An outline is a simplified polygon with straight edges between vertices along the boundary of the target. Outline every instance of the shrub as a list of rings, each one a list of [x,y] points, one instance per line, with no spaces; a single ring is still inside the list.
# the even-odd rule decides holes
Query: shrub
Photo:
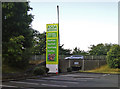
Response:
[[[49,68],[46,67],[46,73],[50,72],[49,71]]]
[[[107,63],[110,68],[120,68],[120,46],[119,45],[115,45],[113,46],[112,46],[110,50],[107,54]]]
[[[68,69],[67,67],[67,72],[72,72],[72,68],[70,66]]]
[[[33,71],[33,74],[38,75],[43,75],[47,72],[46,71],[43,67],[35,67]]]
[[[45,73],[48,73],[49,72],[49,68],[48,68],[44,66],[41,67],[45,70]]]

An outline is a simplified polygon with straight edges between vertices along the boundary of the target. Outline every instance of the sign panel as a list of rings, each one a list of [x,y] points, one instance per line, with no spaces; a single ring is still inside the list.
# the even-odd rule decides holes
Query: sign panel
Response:
[[[50,68],[49,69],[49,72],[53,73],[57,73],[58,71],[58,24],[47,24],[46,26],[47,30],[46,35],[46,67]]]

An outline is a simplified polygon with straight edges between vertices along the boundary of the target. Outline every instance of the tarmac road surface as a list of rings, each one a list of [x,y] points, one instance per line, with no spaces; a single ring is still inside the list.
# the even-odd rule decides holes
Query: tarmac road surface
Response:
[[[4,87],[1,89],[40,89],[40,87],[118,87],[118,75],[108,74],[102,74],[86,73],[73,73],[71,74],[63,74],[55,76],[45,77],[44,77],[37,79],[30,79],[22,80],[14,81],[2,82],[2,85],[0,86]]]

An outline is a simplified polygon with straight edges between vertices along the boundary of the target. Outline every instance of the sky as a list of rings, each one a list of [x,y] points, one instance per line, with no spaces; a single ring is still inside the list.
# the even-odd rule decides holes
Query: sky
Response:
[[[34,19],[32,23],[32,28],[39,31],[41,33],[45,32],[46,30],[46,24],[58,23],[57,14],[57,5],[59,5],[59,21],[60,39],[60,43],[61,45],[64,44],[63,48],[68,49],[72,49],[72,50],[76,47],[80,48],[80,50],[88,51],[91,44],[92,45],[96,45],[100,43],[104,43],[103,44],[107,43],[118,44],[118,3],[116,2],[75,2],[46,2],[37,2],[39,1],[33,2],[30,0],[30,6],[34,9],[28,13],[32,13],[34,15]]]

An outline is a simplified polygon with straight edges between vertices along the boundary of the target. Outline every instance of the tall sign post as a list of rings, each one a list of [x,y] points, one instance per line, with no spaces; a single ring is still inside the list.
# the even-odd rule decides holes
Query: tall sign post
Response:
[[[58,36],[59,42],[58,40],[59,43],[58,43],[60,47],[60,37],[59,25],[59,6],[57,4],[57,9],[58,21]]]
[[[49,68],[49,73],[56,73],[57,75],[58,71],[58,24],[47,24],[46,27],[47,31],[46,32],[46,67]]]

